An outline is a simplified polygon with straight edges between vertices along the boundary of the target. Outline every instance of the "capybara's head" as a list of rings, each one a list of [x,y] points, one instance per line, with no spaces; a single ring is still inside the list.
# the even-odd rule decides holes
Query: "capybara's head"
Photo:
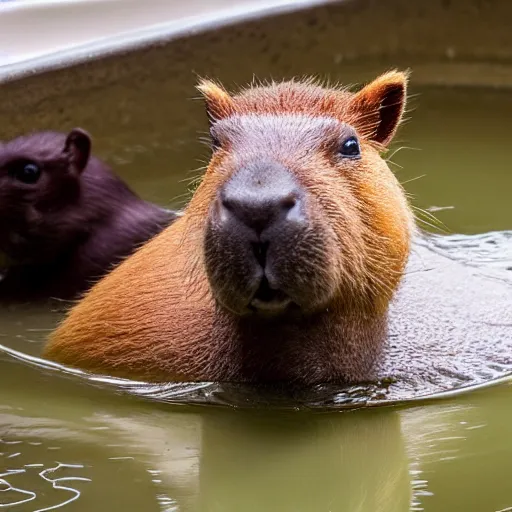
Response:
[[[68,134],[52,132],[39,132],[19,137],[8,142],[0,143],[0,251],[13,260],[21,262],[39,259],[58,251],[61,245],[67,242],[66,238],[75,236],[76,230],[73,211],[80,189],[80,175],[88,163],[91,144],[89,135],[81,129],[74,129]]]
[[[399,282],[408,256],[413,220],[404,192],[381,155],[393,137],[403,115],[406,99],[407,74],[394,71],[385,74],[355,93],[339,88],[325,88],[310,81],[292,81],[252,87],[232,96],[221,86],[205,80],[198,86],[206,101],[214,154],[193,204],[200,202],[208,210],[204,242],[204,261],[211,289],[220,304],[235,314],[282,315],[295,310],[307,314],[334,307],[384,312]]]

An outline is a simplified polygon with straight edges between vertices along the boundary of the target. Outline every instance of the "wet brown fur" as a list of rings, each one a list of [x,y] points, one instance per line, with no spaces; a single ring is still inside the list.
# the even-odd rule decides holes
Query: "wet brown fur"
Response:
[[[30,133],[0,144],[0,255],[7,255],[7,268],[0,268],[0,301],[5,302],[55,298],[66,299],[75,298],[141,245],[177,218],[175,213],[143,200],[136,194],[101,160],[90,154],[91,142],[89,135],[81,129],[75,129],[68,133],[47,131]],[[25,184],[15,177],[14,172],[26,163],[36,165],[40,170],[40,177],[35,183]]]
[[[333,119],[350,125],[356,129],[362,149],[362,160],[340,164],[332,160],[327,147],[294,162],[285,162],[311,197],[310,213],[326,248],[324,266],[314,269],[319,279],[334,283],[332,296],[313,311],[286,318],[260,319],[234,315],[215,300],[204,270],[204,232],[209,210],[218,190],[232,174],[229,143],[215,151],[203,180],[182,217],[147,244],[96,285],[51,336],[45,352],[46,357],[91,371],[154,381],[170,380],[265,381],[291,381],[305,383],[334,381],[349,382],[371,379],[386,339],[387,308],[399,283],[407,260],[413,223],[409,207],[402,189],[379,154],[393,137],[404,110],[407,75],[390,71],[355,94],[342,89],[326,89],[310,81],[293,81],[252,87],[233,97],[220,86],[208,81],[200,83],[211,122],[250,115],[301,115]],[[300,278],[303,270],[300,266],[293,270]]]

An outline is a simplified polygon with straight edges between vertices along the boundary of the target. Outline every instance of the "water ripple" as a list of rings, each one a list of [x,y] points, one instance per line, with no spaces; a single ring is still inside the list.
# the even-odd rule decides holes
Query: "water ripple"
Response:
[[[71,485],[75,482],[90,482],[90,479],[82,476],[59,476],[55,473],[61,470],[76,470],[85,468],[80,464],[72,464],[57,462],[55,466],[45,468],[43,464],[27,464],[17,468],[6,469],[4,472],[0,473],[0,509],[10,510],[33,501],[42,496],[47,500],[49,494],[46,488],[39,492],[39,497],[37,492],[24,489],[13,482],[17,479],[18,475],[25,475],[30,471],[36,469],[41,470],[36,473],[40,479],[49,484],[54,491],[62,491],[72,494],[58,503],[40,508],[34,508],[32,512],[45,512],[59,509],[77,500],[82,492]],[[0,444],[7,445],[14,443],[0,439]],[[4,454],[5,459],[10,459],[9,455]],[[21,441],[16,441],[16,443],[21,443]],[[32,484],[32,488],[37,487]]]
[[[92,374],[64,366],[0,345],[0,351],[14,359],[69,378],[85,379],[92,385],[109,388],[145,399],[172,404],[235,407],[272,407],[286,409],[339,409],[378,406],[422,400],[448,398],[469,391],[512,381],[512,318],[508,318],[512,301],[512,297],[504,286],[512,285],[512,231],[472,235],[430,236],[417,239],[414,250],[415,260],[408,270],[405,281],[411,281],[421,295],[419,303],[425,302],[425,285],[432,289],[427,298],[433,302],[440,321],[446,324],[441,331],[424,331],[433,337],[430,348],[421,330],[410,330],[410,325],[417,323],[417,310],[402,313],[408,343],[415,347],[410,355],[418,365],[425,364],[424,359],[438,357],[425,362],[432,373],[421,380],[387,377],[373,383],[346,387],[322,385],[301,389],[273,385],[261,386],[205,382],[153,384]],[[401,345],[396,343],[397,334],[390,332],[390,351],[401,357]],[[481,299],[484,288],[491,299]],[[439,333],[445,337],[445,343],[440,343]],[[474,342],[466,340],[468,331]],[[498,314],[490,316],[488,312],[495,310]],[[390,356],[391,368],[396,362]],[[407,300],[405,310],[411,304]],[[455,274],[453,285],[450,281]]]

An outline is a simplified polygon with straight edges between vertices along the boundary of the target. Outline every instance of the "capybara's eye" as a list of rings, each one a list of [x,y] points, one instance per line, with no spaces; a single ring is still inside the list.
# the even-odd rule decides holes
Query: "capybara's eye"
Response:
[[[16,180],[28,184],[32,184],[36,183],[39,179],[41,175],[41,170],[39,166],[35,163],[31,162],[20,162],[13,166],[12,165],[11,174]]]
[[[342,144],[340,152],[342,156],[352,158],[356,158],[360,157],[360,148],[358,140],[355,136],[351,136],[345,140]]]
[[[220,149],[221,145],[219,139],[212,133],[210,133],[211,139],[211,146],[214,151]]]

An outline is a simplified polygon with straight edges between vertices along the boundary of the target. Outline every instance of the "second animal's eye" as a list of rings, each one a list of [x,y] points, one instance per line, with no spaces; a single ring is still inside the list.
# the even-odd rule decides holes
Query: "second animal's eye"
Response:
[[[17,180],[24,183],[28,184],[32,184],[36,183],[39,179],[41,175],[41,169],[36,163],[30,162],[20,162],[13,166],[11,171],[11,175]]]
[[[358,140],[355,136],[351,136],[344,141],[341,146],[340,153],[343,157],[356,158],[360,157],[360,148]]]

